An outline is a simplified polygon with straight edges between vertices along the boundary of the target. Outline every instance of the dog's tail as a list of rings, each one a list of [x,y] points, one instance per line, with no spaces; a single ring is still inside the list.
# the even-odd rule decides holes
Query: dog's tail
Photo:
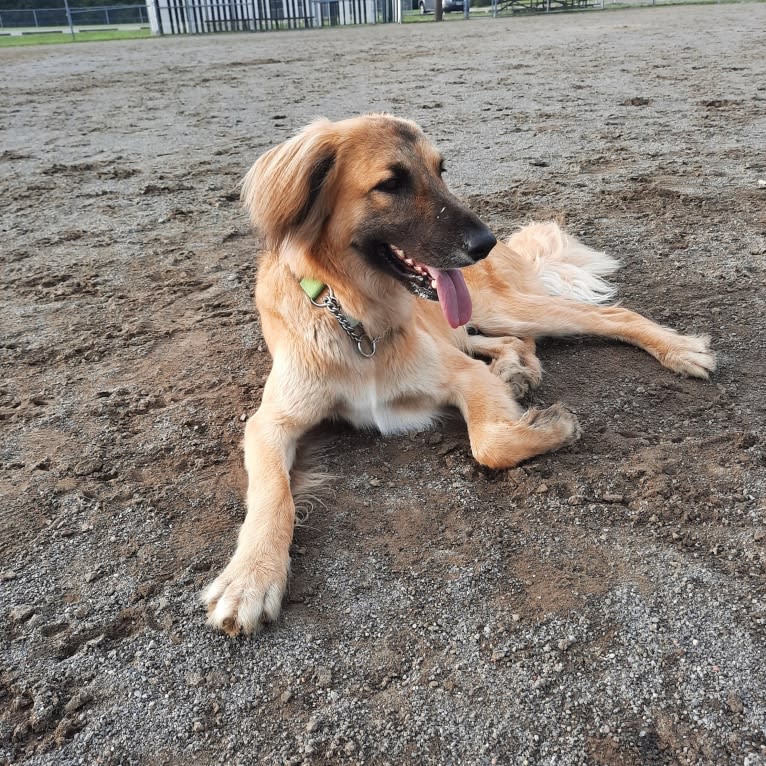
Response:
[[[613,300],[616,291],[603,277],[620,268],[617,259],[588,247],[572,236],[564,232],[556,222],[529,223],[510,237],[507,244],[530,264],[549,293],[585,303],[598,304]]]

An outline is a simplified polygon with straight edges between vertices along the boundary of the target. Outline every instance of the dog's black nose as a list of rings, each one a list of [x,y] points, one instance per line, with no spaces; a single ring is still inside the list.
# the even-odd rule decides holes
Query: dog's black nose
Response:
[[[470,231],[466,237],[465,244],[467,253],[474,261],[478,261],[486,257],[496,244],[497,242],[496,238],[488,228],[482,226],[481,228],[477,228]]]

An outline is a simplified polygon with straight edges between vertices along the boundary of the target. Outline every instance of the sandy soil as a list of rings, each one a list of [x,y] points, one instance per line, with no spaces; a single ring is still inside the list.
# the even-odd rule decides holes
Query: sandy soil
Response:
[[[54,763],[743,764],[766,764],[766,642],[764,455],[766,189],[766,84],[762,71],[766,4],[651,9],[456,23],[0,50],[0,204],[2,208],[0,334],[1,589],[0,762]],[[323,464],[337,475],[330,497],[296,531],[291,592],[281,622],[253,639],[230,640],[207,629],[197,595],[230,556],[242,513],[241,420],[256,408],[269,363],[251,301],[257,246],[237,201],[237,182],[258,154],[321,113],[333,118],[386,109],[418,120],[448,157],[448,181],[503,236],[524,220],[553,217],[625,262],[619,280],[623,302],[686,332],[711,332],[721,367],[709,383],[678,378],[634,348],[588,339],[542,344],[546,379],[534,403],[566,402],[581,417],[585,437],[573,447],[507,472],[487,472],[473,463],[462,423],[449,419],[435,432],[385,439],[327,428]]]

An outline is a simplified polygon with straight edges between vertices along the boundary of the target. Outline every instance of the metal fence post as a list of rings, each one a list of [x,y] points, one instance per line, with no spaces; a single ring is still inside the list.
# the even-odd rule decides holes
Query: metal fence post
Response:
[[[72,17],[68,0],[64,0],[64,3],[68,22],[73,42],[75,39],[75,34],[73,26]]]

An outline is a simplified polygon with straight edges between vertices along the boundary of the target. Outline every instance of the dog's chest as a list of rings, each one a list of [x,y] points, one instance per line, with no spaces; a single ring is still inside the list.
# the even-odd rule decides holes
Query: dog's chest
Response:
[[[373,380],[365,385],[357,387],[346,397],[339,410],[340,416],[357,428],[377,428],[383,435],[428,429],[438,415],[438,409],[430,398],[421,393],[396,391],[381,391]]]

